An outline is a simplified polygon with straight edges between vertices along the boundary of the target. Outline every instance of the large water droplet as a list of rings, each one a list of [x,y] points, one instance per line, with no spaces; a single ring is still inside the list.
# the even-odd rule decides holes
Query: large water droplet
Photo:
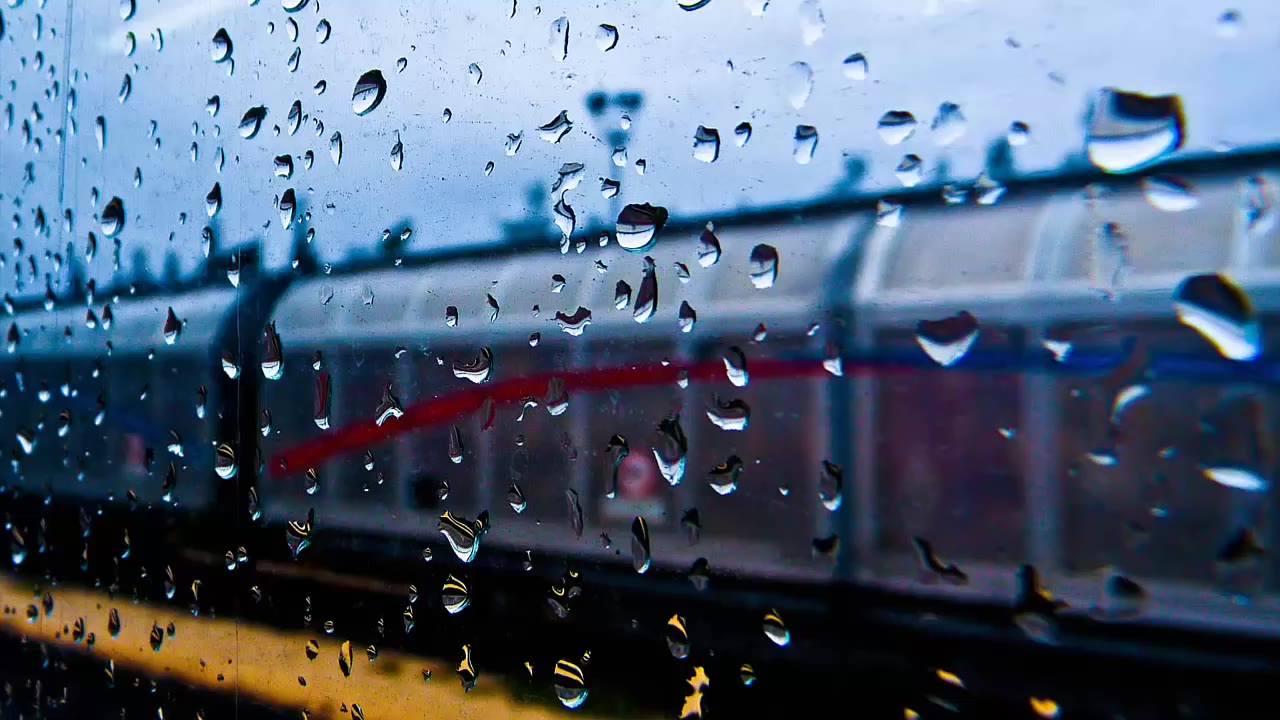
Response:
[[[790,640],[790,632],[786,627],[779,613],[775,610],[771,610],[765,614],[763,621],[763,630],[766,637],[776,645],[781,647],[789,644]]]
[[[638,323],[647,322],[657,310],[658,304],[658,289],[655,264],[653,258],[646,256],[643,263],[643,274],[639,292],[636,295],[633,311],[633,319]]]
[[[1234,360],[1254,360],[1262,351],[1260,327],[1255,317],[1252,305],[1244,291],[1229,278],[1219,273],[1192,275],[1181,282],[1173,296],[1174,308],[1180,322],[1194,329],[1213,345],[1222,356]]]
[[[846,57],[842,64],[844,76],[854,80],[863,80],[867,77],[868,67],[867,61],[863,53],[855,53]]]
[[[377,108],[385,96],[386,90],[386,82],[380,70],[374,69],[363,73],[355,84],[352,97],[352,109],[358,115],[363,116]]]
[[[280,337],[276,330],[274,321],[266,324],[263,333],[263,344],[261,366],[261,370],[264,377],[269,380],[280,380],[284,374],[284,355]]]
[[[163,338],[166,344],[171,345],[175,344],[182,330],[182,323],[177,317],[172,307],[169,307],[167,313],[162,329]]]
[[[779,260],[778,252],[773,246],[765,244],[758,244],[753,248],[749,257],[749,277],[752,284],[756,289],[767,289],[772,287],[777,277]]]
[[[673,486],[680,484],[683,478],[687,464],[688,442],[680,422],[679,414],[673,414],[663,419],[657,427],[652,451],[657,465],[664,478]]]
[[[258,106],[249,108],[243,115],[238,127],[239,134],[245,139],[252,139],[257,135],[267,114],[267,108],[263,106]]]
[[[785,74],[786,95],[789,103],[796,110],[802,109],[808,101],[813,88],[813,72],[810,66],[804,62],[793,62],[789,66]]]
[[[329,39],[332,29],[330,22],[326,19],[321,19],[316,26],[316,42],[323,45]]]
[[[646,251],[655,244],[657,235],[668,218],[668,212],[664,207],[645,204],[627,204],[618,215],[615,228],[618,244],[626,250],[637,253]]]
[[[889,145],[897,145],[908,139],[915,131],[917,124],[915,117],[908,111],[892,110],[884,113],[878,121],[877,128],[882,141]]]
[[[1123,173],[1135,171],[1156,162],[1169,153],[1181,147],[1185,131],[1181,100],[1177,95],[1151,96],[1105,87],[1095,97],[1087,119],[1086,147],[1090,161],[1099,168],[1110,173]]]
[[[128,21],[132,19],[136,11],[136,7],[135,0],[120,0],[119,2],[118,9],[121,20]],[[16,7],[15,3],[11,2],[11,7]]]
[[[1145,177],[1141,180],[1141,185],[1144,196],[1149,204],[1159,210],[1167,212],[1182,212],[1195,208],[1199,203],[1198,195],[1190,183],[1178,177],[1165,175]]]
[[[567,58],[570,32],[570,24],[567,17],[561,16],[552,22],[550,26],[550,37],[549,44],[553,58],[557,61],[562,61]]]
[[[813,126],[807,125],[797,125],[795,129],[793,148],[793,156],[796,162],[801,165],[806,165],[810,163],[817,149],[819,137],[817,129]]]
[[[220,63],[231,59],[233,50],[233,44],[231,39],[225,28],[219,28],[215,33],[212,39],[210,47],[210,52],[212,60],[216,63]]]
[[[930,127],[935,143],[940,146],[950,145],[963,136],[967,130],[967,120],[957,104],[950,102],[944,102],[939,107],[937,113],[933,119]]]
[[[635,516],[631,527],[632,537],[631,547],[633,568],[638,573],[644,574],[649,568],[651,563],[650,538],[647,522],[643,517]]]
[[[833,512],[839,508],[842,503],[843,485],[843,469],[838,465],[823,459],[819,482],[819,497],[822,504],[826,509]]]
[[[707,128],[700,125],[694,133],[693,155],[695,159],[708,163],[714,162],[718,157],[720,146],[720,137],[718,131],[713,128]]]
[[[473,522],[468,520],[464,517],[447,511],[439,518],[438,529],[443,535],[459,560],[465,563],[471,562],[477,554],[486,523],[480,518]],[[487,519],[487,512],[482,516]]]
[[[743,469],[743,461],[736,455],[730,455],[725,461],[713,468],[708,474],[708,482],[710,486],[718,495],[725,496],[731,494],[737,489],[739,478]]]
[[[567,111],[561,110],[553,119],[537,128],[540,135],[544,140],[550,143],[558,143],[563,137],[567,133],[571,130],[573,125],[572,121],[568,118]]]
[[[598,49],[604,53],[613,49],[617,46],[619,35],[616,27],[608,24],[600,24],[595,31],[595,39]]]
[[[706,412],[708,419],[719,428],[726,431],[742,431],[746,429],[749,423],[750,415],[750,409],[746,402],[740,399],[731,399],[727,401],[723,401],[714,396]]]
[[[119,197],[112,197],[106,204],[101,212],[100,221],[103,234],[108,237],[115,237],[122,231],[125,224],[125,213],[122,202]]]
[[[921,348],[939,365],[947,367],[955,364],[967,354],[977,339],[979,332],[978,320],[968,311],[961,311],[952,316],[937,320],[922,320],[917,324],[916,339]]]
[[[487,347],[483,347],[475,359],[468,363],[455,361],[452,366],[452,370],[455,376],[461,379],[466,379],[478,384],[487,381],[492,371],[492,351]]]

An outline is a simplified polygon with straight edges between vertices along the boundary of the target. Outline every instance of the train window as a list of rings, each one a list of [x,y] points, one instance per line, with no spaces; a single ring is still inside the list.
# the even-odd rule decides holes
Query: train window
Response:
[[[895,232],[884,284],[885,289],[917,289],[972,285],[977,286],[1018,284],[1026,275],[1033,248],[1031,231],[1043,210],[1043,201],[1013,201],[1001,206],[1000,212],[986,212],[981,208],[965,210],[946,209],[924,211],[934,217],[945,213],[945,220],[936,222],[904,222]],[[974,242],[974,238],[982,238],[982,242]]]
[[[694,486],[687,501],[699,510],[702,527],[700,533],[708,559],[746,574],[819,578],[829,575],[836,554],[816,548],[816,542],[833,536],[836,514],[844,498],[844,489],[820,484],[821,476],[844,473],[824,469],[831,460],[833,434],[826,411],[831,374],[818,371],[816,359],[821,357],[822,338],[808,336],[808,317],[769,317],[772,328],[766,339],[754,343],[744,331],[735,344],[729,340],[699,346],[698,363],[719,366],[718,378],[689,384],[690,449],[686,481]],[[753,364],[763,370],[769,361],[812,361],[815,373],[794,377],[750,377]],[[724,414],[719,404],[740,401],[751,410],[748,424],[740,431],[711,419]],[[763,536],[760,527],[774,528]]]
[[[1064,480],[1065,562],[1071,570],[1083,574],[1111,565],[1143,577],[1217,587],[1223,580],[1220,550],[1243,528],[1267,534],[1270,508],[1265,496],[1247,493],[1211,478],[1232,471],[1246,477],[1263,477],[1272,473],[1277,459],[1269,428],[1274,405],[1257,385],[1247,382],[1204,383],[1164,377],[1150,370],[1150,358],[1173,355],[1212,361],[1214,350],[1190,329],[1166,320],[1136,320],[1113,323],[1102,332],[1096,328],[1055,328],[1054,334],[1076,337],[1072,352],[1115,346],[1117,337],[1137,343],[1132,359],[1100,375],[1057,379],[1055,402],[1061,417],[1058,438],[1061,476]]]
[[[919,364],[878,377],[873,424],[877,541],[881,572],[930,577],[919,569],[912,538],[929,541],[939,556],[956,561],[972,576],[980,576],[983,570],[1006,575],[1026,556],[1025,472],[1019,435],[1023,416],[1022,379],[1018,373],[982,368],[966,368],[963,361],[943,371]],[[1012,359],[1021,353],[1020,332],[988,326],[969,353]],[[877,348],[924,357],[913,333],[887,328],[877,333]]]

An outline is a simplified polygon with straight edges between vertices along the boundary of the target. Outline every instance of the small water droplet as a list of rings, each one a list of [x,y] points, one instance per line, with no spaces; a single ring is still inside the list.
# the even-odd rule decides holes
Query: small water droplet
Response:
[[[968,311],[960,311],[954,315],[937,320],[923,320],[917,323],[916,338],[919,345],[932,360],[943,367],[949,367],[960,361],[969,351],[979,336],[979,327],[977,319]]]
[[[878,122],[877,128],[881,139],[888,145],[897,145],[905,141],[914,134],[917,124],[915,117],[910,112],[898,110],[890,110],[883,114]]]
[[[842,64],[843,72],[846,78],[854,80],[863,80],[867,77],[868,69],[868,63],[863,53],[853,53],[845,58]]]
[[[608,52],[616,47],[619,39],[619,33],[615,26],[607,24],[600,24],[595,31],[595,41],[599,50],[603,52]]]
[[[550,143],[558,143],[572,128],[573,124],[569,118],[566,111],[562,110],[553,119],[538,127],[538,131],[542,139]]]
[[[793,62],[788,67],[785,77],[786,96],[791,106],[797,110],[802,109],[806,104],[813,89],[813,72],[810,66],[804,62]]]
[[[233,51],[233,44],[231,39],[225,28],[219,28],[215,33],[212,39],[210,47],[210,52],[212,60],[216,63],[221,63],[231,59]]]
[[[957,104],[950,102],[944,102],[939,107],[937,113],[933,119],[930,127],[935,143],[940,146],[948,146],[963,136],[967,130],[967,120]]]
[[[316,42],[323,45],[329,39],[332,29],[330,22],[326,19],[321,19],[316,27]]]
[[[796,162],[801,165],[806,165],[810,163],[817,149],[819,137],[817,129],[809,125],[797,125],[795,129],[793,155]]]
[[[720,147],[720,137],[718,131],[713,128],[707,128],[700,125],[695,132],[693,146],[693,155],[695,159],[707,163],[712,163],[718,158]]]

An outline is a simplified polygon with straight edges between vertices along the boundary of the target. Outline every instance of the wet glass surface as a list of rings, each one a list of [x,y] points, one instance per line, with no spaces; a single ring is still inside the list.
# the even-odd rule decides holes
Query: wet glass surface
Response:
[[[1268,73],[1280,46],[1280,9],[1260,0],[1219,7],[912,0],[904,4],[789,0],[670,0],[600,4],[121,0],[92,3],[0,2],[0,330],[0,515],[8,551],[0,565],[0,717],[723,717],[840,710],[873,716],[1204,717],[1270,697],[1280,636],[1276,559],[1276,333],[1280,331],[1280,161]]]

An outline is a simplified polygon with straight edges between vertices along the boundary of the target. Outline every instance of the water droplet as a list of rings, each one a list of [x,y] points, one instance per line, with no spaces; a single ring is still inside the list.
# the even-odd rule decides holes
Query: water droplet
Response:
[[[767,289],[772,287],[777,277],[779,259],[777,251],[773,246],[765,244],[758,244],[753,248],[749,257],[749,278],[755,289]]]
[[[1029,127],[1026,123],[1019,121],[1015,121],[1010,124],[1006,137],[1008,144],[1013,147],[1019,147],[1027,144],[1030,139],[1030,131]]]
[[[796,162],[801,165],[806,165],[810,163],[817,149],[819,138],[817,129],[809,125],[797,125],[795,130],[793,148],[793,156]]]
[[[438,529],[444,536],[459,560],[465,563],[471,562],[478,551],[480,542],[487,524],[487,513],[482,513],[481,517],[473,522],[447,511],[441,515],[438,525]]]
[[[616,180],[608,178],[600,178],[600,191],[603,198],[607,199],[611,199],[617,196],[620,190],[620,183]]]
[[[120,0],[118,6],[119,15],[122,21],[128,21],[132,19],[136,11],[135,0]],[[12,2],[10,7],[16,7]]]
[[[100,217],[101,228],[104,235],[108,237],[116,237],[123,229],[125,222],[125,213],[122,202],[119,197],[112,197],[103,208]]]
[[[804,62],[794,62],[789,65],[785,78],[786,92],[788,101],[793,108],[797,110],[802,109],[807,102],[813,89],[813,72],[810,66]]]
[[[517,153],[521,146],[523,138],[523,131],[507,135],[504,146],[505,154],[509,157],[514,157]]]
[[[130,31],[125,33],[123,41],[123,51],[125,56],[132,56],[136,50],[136,37],[134,33]]]
[[[319,95],[323,95],[327,88],[327,82],[322,79],[317,81],[313,87],[314,94]]]
[[[384,98],[386,91],[386,82],[380,70],[374,69],[363,73],[355,84],[352,97],[352,109],[358,115],[363,116],[377,108]]]
[[[273,322],[267,323],[263,333],[263,344],[261,370],[265,378],[271,380],[280,380],[284,374],[284,356],[281,341]]]
[[[798,11],[800,22],[802,40],[806,46],[812,46],[822,37],[825,31],[825,19],[818,0],[805,0],[801,5]]]
[[[645,204],[627,204],[618,215],[615,228],[618,244],[627,251],[637,253],[646,251],[655,244],[657,234],[668,219],[668,212],[664,207]]]
[[[165,343],[169,345],[175,344],[181,332],[182,327],[182,323],[175,314],[172,307],[169,306],[162,330]]]
[[[569,206],[562,195],[557,201],[553,208],[553,221],[560,230],[562,234],[561,252],[566,253],[568,249],[568,241],[572,234],[576,226],[576,215],[571,206]]]
[[[107,625],[109,634],[114,638],[118,636],[121,630],[121,621],[118,609],[112,608],[109,612]]]
[[[715,162],[718,157],[720,146],[720,137],[718,131],[713,128],[707,128],[701,125],[695,130],[693,149],[693,157],[698,160],[707,163]]]
[[[735,144],[739,147],[745,147],[750,139],[752,131],[752,126],[746,122],[742,122],[735,127],[734,134]]]
[[[666,623],[665,635],[668,648],[675,659],[682,660],[688,657],[690,649],[690,642],[684,617],[674,614]]]
[[[763,621],[763,630],[766,637],[776,645],[780,647],[788,645],[790,641],[790,632],[786,627],[779,613],[775,610],[771,610],[765,614]]]
[[[1126,235],[1117,223],[1106,222],[1099,225],[1094,231],[1089,260],[1089,270],[1091,285],[1101,293],[1104,299],[1115,300],[1122,289],[1129,271],[1128,243]]]
[[[1222,273],[1191,275],[1183,280],[1174,293],[1173,300],[1175,311],[1180,322],[1194,329],[1224,357],[1234,360],[1243,361],[1256,359],[1262,350],[1261,331],[1249,298],[1241,288]]]
[[[1180,98],[1176,95],[1152,96],[1105,87],[1095,97],[1087,119],[1086,146],[1090,161],[1097,167],[1109,173],[1122,173],[1131,172],[1150,165],[1181,146],[1184,139],[1185,125]]]
[[[481,68],[478,64],[473,62],[468,65],[467,72],[472,84],[477,85],[480,83],[483,77],[483,72]]]
[[[399,171],[403,168],[404,154],[403,144],[400,139],[398,131],[396,132],[397,138],[390,151],[390,160],[391,166],[395,171]]]
[[[451,573],[447,578],[442,589],[442,603],[449,614],[457,614],[467,607],[470,603],[469,589],[466,583]]]
[[[692,332],[695,327],[697,319],[697,313],[687,301],[682,301],[678,311],[677,320],[678,326],[681,332],[686,333]]]
[[[291,106],[287,116],[287,126],[289,135],[294,136],[300,127],[302,119],[302,107],[299,100],[295,100]]]
[[[329,39],[332,29],[330,22],[326,19],[321,19],[316,26],[316,42],[323,45]]]
[[[403,408],[399,400],[392,392],[392,387],[389,383],[384,387],[382,397],[375,411],[375,424],[380,427],[389,419],[397,419],[403,416],[404,412]]]
[[[841,506],[843,497],[843,469],[838,465],[823,459],[819,482],[819,497],[822,504],[826,509],[833,512]]]
[[[263,106],[257,106],[249,109],[243,115],[238,128],[239,133],[243,139],[252,139],[257,135],[266,116],[267,112],[267,108]]]
[[[132,85],[131,77],[129,74],[125,74],[122,80],[118,95],[118,102],[122,104],[127,100],[131,93]]]
[[[228,443],[221,443],[216,447],[215,460],[215,472],[220,479],[227,480],[234,478],[238,471],[236,460],[236,455],[234,450]]]
[[[568,18],[562,16],[553,21],[550,26],[550,39],[549,43],[553,58],[558,61],[563,61],[567,58],[570,32],[570,26]]]
[[[957,104],[950,102],[944,102],[939,107],[937,113],[933,119],[930,127],[935,143],[940,146],[948,146],[963,136],[967,130],[967,120]]]
[[[487,347],[483,347],[475,359],[469,363],[455,361],[452,366],[452,370],[455,376],[461,379],[466,379],[478,384],[488,380],[492,371],[492,351]],[[456,319],[456,309],[454,309],[454,316]]]
[[[595,35],[595,41],[599,50],[603,52],[608,52],[616,47],[619,39],[619,33],[615,26],[608,24],[601,24],[596,28]]]
[[[898,165],[895,169],[895,174],[900,183],[905,187],[913,187],[920,183],[923,178],[923,165],[922,160],[918,155],[912,154],[908,154],[903,157]]]
[[[638,573],[643,574],[649,569],[651,562],[650,539],[647,522],[643,517],[635,516],[631,527],[632,537],[631,548],[633,569]]]
[[[910,112],[898,110],[892,110],[883,114],[879,120],[877,126],[880,137],[887,145],[897,145],[903,142],[913,135],[917,125],[916,119]]]
[[[867,61],[863,53],[853,53],[845,58],[842,64],[844,77],[854,80],[864,80],[868,72],[868,66]]]
[[[658,304],[658,290],[655,263],[651,257],[645,256],[643,263],[643,274],[639,292],[636,295],[633,310],[633,319],[638,323],[647,322],[657,310]]]
[[[964,357],[976,342],[979,332],[978,320],[967,311],[960,311],[954,315],[937,320],[923,320],[917,323],[916,338],[919,345],[933,361],[944,367],[952,366]]]
[[[1236,38],[1239,34],[1243,23],[1241,13],[1235,9],[1229,9],[1222,12],[1216,19],[1216,32],[1219,37],[1227,39]]]
[[[567,133],[572,129],[573,124],[567,115],[567,111],[563,110],[557,114],[557,116],[537,129],[542,139],[550,143],[558,143],[563,137]]]
[[[1142,191],[1147,202],[1156,209],[1167,212],[1182,212],[1195,208],[1199,203],[1199,198],[1194,188],[1189,182],[1177,177],[1167,175],[1144,177],[1141,182]]]
[[[711,469],[708,479],[709,484],[716,493],[722,496],[729,495],[736,490],[739,478],[743,469],[743,461],[736,455],[730,455],[726,461]]]
[[[335,131],[331,136],[329,140],[329,154],[336,167],[340,165],[342,157],[342,152],[343,146],[341,133]]]
[[[750,408],[742,399],[733,399],[726,401],[722,401],[717,397],[713,397],[711,403],[706,411],[708,419],[719,428],[726,431],[742,431],[746,429],[749,423],[750,415]]]
[[[219,28],[215,33],[211,41],[210,52],[212,60],[216,63],[221,63],[231,59],[233,50],[233,44],[231,39],[225,28]]]
[[[563,332],[572,336],[579,336],[585,331],[585,327],[590,324],[592,312],[585,307],[579,306],[571,315],[567,315],[563,312],[557,312],[554,319],[560,327]]]
[[[727,377],[732,384],[737,387],[745,387],[748,383],[748,373],[746,359],[742,350],[736,346],[732,346],[723,354],[722,359]]]
[[[662,475],[671,486],[676,486],[682,481],[687,465],[688,441],[681,425],[679,415],[673,414],[661,420],[656,429],[656,434],[652,451],[657,465]]]
[[[282,229],[289,229],[295,220],[296,214],[296,195],[293,188],[287,188],[279,199],[278,210]]]
[[[712,0],[677,0],[678,5],[682,10],[689,11],[699,10],[709,4]]]

